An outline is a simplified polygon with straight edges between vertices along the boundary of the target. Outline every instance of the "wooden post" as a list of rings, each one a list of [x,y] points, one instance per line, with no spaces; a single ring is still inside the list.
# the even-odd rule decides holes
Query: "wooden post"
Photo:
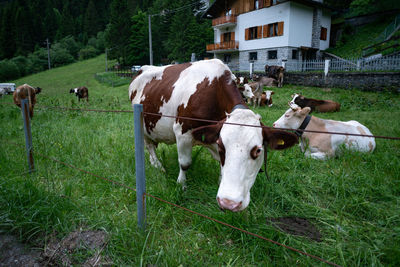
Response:
[[[34,170],[34,163],[32,149],[33,151],[32,144],[32,139],[30,123],[29,106],[29,101],[26,99],[22,99],[21,102],[21,109],[24,126],[25,139],[26,143],[26,147],[27,159],[29,168],[29,172],[35,171]]]
[[[145,175],[144,145],[143,122],[143,106],[140,104],[134,104],[133,108],[134,110],[134,125],[135,147],[135,159],[136,181],[136,189],[137,207],[138,225],[141,230],[144,230],[146,225],[146,201],[145,194],[146,190]]]

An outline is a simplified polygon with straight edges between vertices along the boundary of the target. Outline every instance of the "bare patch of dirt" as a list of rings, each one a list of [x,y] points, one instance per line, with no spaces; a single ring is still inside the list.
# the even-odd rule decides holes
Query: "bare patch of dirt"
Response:
[[[282,231],[294,235],[308,237],[308,238],[321,243],[321,235],[318,229],[305,218],[293,217],[281,217],[279,218],[267,218],[267,224],[271,224]]]
[[[112,266],[113,262],[101,254],[107,244],[107,234],[103,231],[74,231],[61,240],[52,237],[43,251],[28,249],[14,237],[9,235],[0,236],[0,267],[11,266],[13,267],[26,266],[38,267],[43,266],[70,266],[74,265],[85,266]]]

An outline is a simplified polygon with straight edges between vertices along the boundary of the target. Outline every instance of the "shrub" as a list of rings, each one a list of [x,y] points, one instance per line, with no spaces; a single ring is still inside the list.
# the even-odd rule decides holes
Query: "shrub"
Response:
[[[31,73],[29,67],[31,66],[31,62],[29,58],[27,57],[22,56],[18,56],[11,59],[11,62],[15,63],[19,70],[20,76],[26,76],[26,75]]]
[[[91,58],[96,56],[97,54],[97,49],[92,46],[86,46],[86,47],[80,50],[79,53],[79,60],[82,60]]]
[[[69,64],[75,61],[72,55],[71,55],[67,49],[63,48],[60,46],[52,46],[54,47],[50,50],[51,60],[51,65],[55,67],[61,66],[67,64]]]
[[[0,81],[3,82],[10,80],[15,79],[20,77],[20,73],[18,68],[16,64],[10,60],[2,60],[4,61],[0,61]]]

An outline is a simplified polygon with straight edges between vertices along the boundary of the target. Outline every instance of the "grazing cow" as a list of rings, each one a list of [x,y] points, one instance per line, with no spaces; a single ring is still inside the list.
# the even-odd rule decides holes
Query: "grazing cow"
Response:
[[[315,110],[319,112],[332,112],[339,111],[340,109],[340,104],[336,102],[329,100],[319,100],[315,99],[307,98],[299,94],[294,94],[293,96],[292,94],[292,99],[289,103],[290,106],[294,108],[298,107],[302,108],[306,107],[310,107],[311,108],[311,112]]]
[[[77,95],[79,102],[81,99],[82,98],[86,98],[87,103],[88,101],[88,88],[87,88],[83,86],[84,87],[73,88],[75,89],[70,89],[70,93],[75,93],[76,97]]]
[[[177,144],[178,158],[180,169],[177,181],[185,188],[186,173],[192,162],[191,155],[192,145],[203,145],[209,150],[215,159],[220,161],[220,184],[217,195],[217,203],[223,209],[227,209],[235,212],[245,209],[250,201],[250,190],[261,167],[264,157],[263,151],[265,144],[274,149],[284,149],[292,146],[298,141],[297,136],[291,133],[264,128],[233,125],[229,123],[261,126],[260,117],[246,106],[235,83],[235,79],[228,67],[221,61],[216,59],[181,64],[164,66],[143,66],[139,74],[132,82],[129,87],[129,96],[132,104],[143,104],[144,120],[145,144],[149,152],[151,164],[157,167],[163,167],[156,155],[155,149],[158,143]],[[204,120],[220,121],[217,123],[205,122]],[[167,117],[161,115],[180,116],[176,118]],[[186,118],[203,119],[193,120]]]
[[[24,99],[28,99],[29,103],[29,112],[30,118],[33,118],[33,112],[34,106],[36,103],[36,94],[40,93],[41,92],[41,88],[37,87],[38,88],[33,88],[33,87],[27,84],[20,85],[22,86],[17,87],[13,94],[13,100],[15,104],[19,107],[21,107],[21,100]]]
[[[375,138],[371,137],[366,137],[346,135],[331,134],[308,132],[304,132],[301,130],[332,132],[368,135],[372,135],[368,128],[356,121],[349,121],[345,122],[339,121],[321,119],[314,116],[309,115],[311,108],[309,107],[301,108],[289,108],[278,120],[273,123],[273,127],[280,128],[299,129],[295,132],[301,139],[301,148],[306,157],[311,157],[315,159],[325,159],[334,156],[340,147],[343,145],[347,148],[354,151],[371,152],[375,149]]]
[[[271,66],[265,65],[265,72],[267,76],[268,77],[276,79],[278,82],[278,87],[282,87],[283,85],[283,80],[284,76],[285,68],[281,66]]]

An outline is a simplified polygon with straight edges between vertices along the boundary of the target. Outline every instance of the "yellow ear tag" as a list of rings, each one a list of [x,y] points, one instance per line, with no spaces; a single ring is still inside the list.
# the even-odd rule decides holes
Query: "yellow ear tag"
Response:
[[[284,140],[280,139],[277,141],[278,146],[279,145],[284,145]]]

